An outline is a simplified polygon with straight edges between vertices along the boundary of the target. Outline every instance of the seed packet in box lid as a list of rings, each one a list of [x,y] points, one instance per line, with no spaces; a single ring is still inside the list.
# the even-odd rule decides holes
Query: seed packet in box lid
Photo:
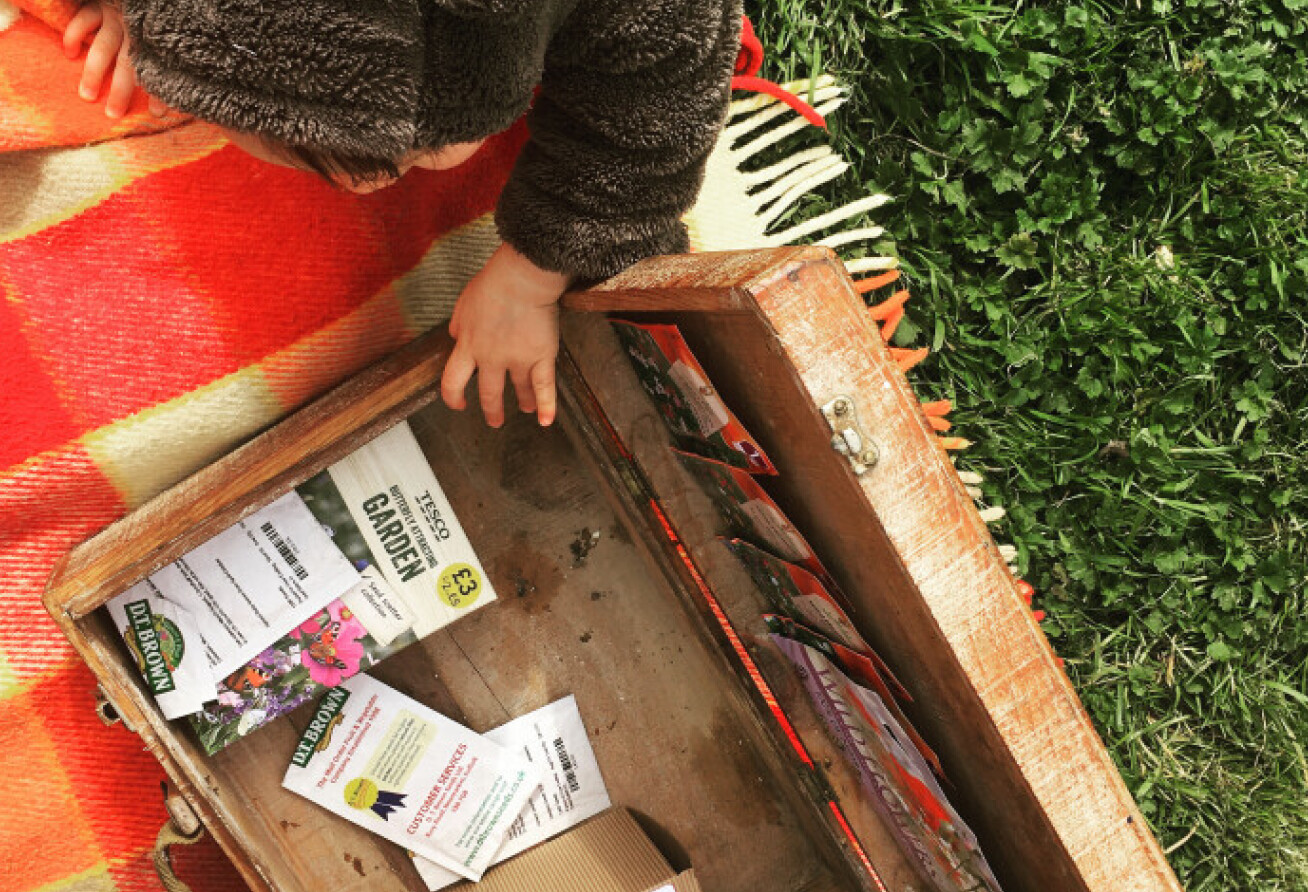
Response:
[[[829,591],[839,591],[807,542],[758,482],[746,472],[719,462],[679,450],[673,450],[681,462],[697,479],[728,524],[731,533],[788,561],[800,565],[819,578]]]
[[[877,693],[893,713],[920,754],[940,777],[944,778],[943,769],[937,755],[926,743],[899,707],[898,700],[912,702],[912,698],[875,653],[870,657],[853,651],[788,618],[774,615],[765,615],[764,620],[770,632],[795,640],[821,653],[853,680]]]
[[[815,575],[804,568],[776,557],[740,539],[725,540],[729,549],[740,560],[774,609],[821,632],[828,637],[860,653],[872,654],[872,650],[854,626],[845,609]]]
[[[282,785],[341,817],[406,848],[469,880],[479,880],[504,842],[506,834],[540,784],[540,771],[520,752],[497,744],[366,675],[357,675],[325,693],[294,752]]]
[[[823,653],[785,636],[773,636],[777,647],[791,660],[833,738],[858,773],[869,800],[882,814],[904,851],[934,892],[1000,892],[1000,887],[980,849],[974,834],[952,807],[923,760],[908,742],[902,728],[877,694],[851,681]]]
[[[632,361],[642,385],[655,402],[666,423],[682,448],[754,473],[775,475],[777,471],[761,447],[724,403],[676,326],[613,321],[613,326]]]

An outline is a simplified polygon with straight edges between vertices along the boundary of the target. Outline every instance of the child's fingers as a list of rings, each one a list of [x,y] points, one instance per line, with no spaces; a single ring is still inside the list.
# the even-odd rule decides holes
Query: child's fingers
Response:
[[[105,76],[115,64],[122,44],[120,31],[107,20],[97,34],[88,51],[78,95],[89,101],[94,101],[98,96]]]
[[[460,411],[466,408],[466,387],[476,369],[475,361],[471,357],[466,349],[457,344],[446,365],[441,382],[441,392],[443,400],[449,408]]]
[[[148,107],[151,114],[156,117],[163,117],[171,111],[170,107],[160,99],[152,95],[148,95]]]
[[[511,369],[510,374],[520,411],[530,414],[536,413],[536,404],[534,392],[531,384],[529,370],[524,368]]]
[[[481,407],[487,423],[491,428],[500,428],[504,422],[503,396],[505,377],[505,370],[501,367],[483,367],[478,368],[478,388]]]
[[[81,7],[68,24],[63,35],[63,47],[67,58],[75,58],[80,54],[83,44],[91,33],[100,27],[103,20],[103,14],[98,3],[91,3]]]
[[[124,42],[119,52],[106,102],[105,113],[109,118],[120,118],[125,115],[130,104],[136,85],[134,70],[128,55],[127,44]]]
[[[556,396],[555,363],[552,358],[538,363],[531,368],[530,376],[539,424],[543,426],[549,426],[555,420],[556,412]]]

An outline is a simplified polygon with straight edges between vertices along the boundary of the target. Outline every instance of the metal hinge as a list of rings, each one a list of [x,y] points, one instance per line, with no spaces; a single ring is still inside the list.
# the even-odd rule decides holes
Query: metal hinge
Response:
[[[845,395],[838,395],[820,407],[833,432],[831,443],[834,450],[847,457],[855,474],[861,476],[873,468],[879,460],[879,449],[876,444],[860,427],[852,398]]]

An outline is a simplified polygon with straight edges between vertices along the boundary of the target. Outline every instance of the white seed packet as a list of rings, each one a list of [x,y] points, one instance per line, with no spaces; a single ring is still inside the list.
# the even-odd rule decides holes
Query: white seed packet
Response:
[[[165,599],[153,583],[146,578],[107,604],[110,615],[123,637],[160,709],[167,718],[174,718],[199,711],[206,700],[213,699],[216,685],[202,641],[190,612]]]
[[[169,621],[180,634],[181,650],[173,652],[172,689],[163,693],[148,676],[152,692],[173,694],[158,703],[168,719],[190,714],[217,696],[216,682],[235,671],[359,582],[359,574],[294,490],[217,535],[109,602],[109,610],[130,648],[140,651],[141,639],[129,619],[128,606],[147,600],[158,631],[167,630]],[[186,663],[203,653],[208,672]],[[138,606],[135,613],[141,630],[147,627]]]
[[[540,770],[519,752],[502,747],[364,674],[359,674],[327,692],[297,746],[282,785],[334,813],[416,853],[466,879],[479,880],[501,846],[509,828],[540,785]]]
[[[494,857],[494,863],[500,863],[610,808],[611,802],[574,696],[570,695],[486,733],[484,737],[492,742],[521,753],[542,771],[543,783],[508,830],[504,844]],[[414,863],[427,888],[433,892],[459,881],[458,875],[423,857],[415,857]]]
[[[407,605],[414,634],[420,639],[471,611],[497,598],[476,555],[408,424],[403,421],[327,469],[391,589]]]

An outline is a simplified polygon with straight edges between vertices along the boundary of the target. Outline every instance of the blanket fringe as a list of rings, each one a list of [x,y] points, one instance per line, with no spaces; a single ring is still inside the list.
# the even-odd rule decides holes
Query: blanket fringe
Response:
[[[908,291],[901,288],[878,301],[874,293],[899,281],[899,259],[892,255],[860,254],[885,235],[884,227],[874,224],[842,228],[842,224],[889,204],[892,196],[877,193],[852,201],[796,224],[776,228],[803,199],[847,172],[851,165],[827,144],[802,148],[758,168],[751,164],[810,127],[814,116],[804,117],[795,105],[807,105],[801,100],[789,102],[763,91],[737,98],[730,104],[727,124],[709,163],[704,192],[689,217],[696,250],[724,250],[743,247],[776,247],[816,237],[816,243],[837,250],[860,292],[870,303],[869,311],[898,366],[906,373],[928,356],[929,349],[889,346],[904,317]],[[828,74],[778,85],[793,97],[806,97],[818,116],[827,117],[849,101],[849,91]],[[944,450],[955,454],[972,445],[970,440],[951,432],[950,401],[923,402],[923,417]],[[981,475],[968,471],[958,472],[965,491],[977,504],[980,518],[990,526],[999,523],[1007,513],[1002,506],[985,503]],[[1035,590],[1017,575],[1018,550],[1005,543],[998,547],[1028,607]],[[1044,620],[1043,611],[1032,611],[1037,621]],[[718,186],[735,180],[733,187]]]

